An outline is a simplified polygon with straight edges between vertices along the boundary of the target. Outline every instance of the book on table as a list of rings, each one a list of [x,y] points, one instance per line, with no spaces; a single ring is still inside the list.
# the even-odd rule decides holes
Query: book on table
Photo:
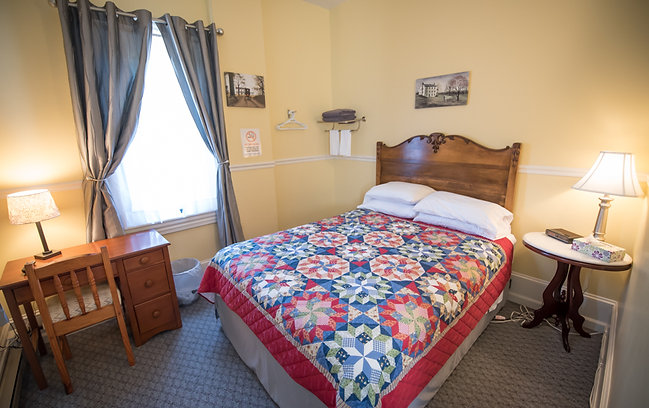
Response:
[[[552,228],[550,229],[546,229],[545,233],[549,236],[562,242],[569,244],[571,244],[574,239],[583,237],[580,235],[562,228]]]

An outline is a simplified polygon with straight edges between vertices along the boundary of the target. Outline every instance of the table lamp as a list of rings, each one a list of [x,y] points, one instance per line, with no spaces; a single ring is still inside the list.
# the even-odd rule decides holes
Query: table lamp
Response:
[[[7,196],[8,213],[11,224],[20,224],[35,223],[37,228],[44,251],[33,256],[37,259],[47,259],[55,256],[61,254],[61,251],[52,251],[48,247],[40,222],[46,220],[59,216],[60,213],[49,191],[45,189],[40,189],[14,193]]]
[[[572,186],[574,189],[605,194],[598,199],[600,199],[599,210],[593,233],[593,238],[604,241],[608,212],[613,199],[610,195],[637,197],[643,196],[644,193],[639,184],[636,173],[634,156],[630,153],[625,153],[602,151],[593,166],[582,179]]]

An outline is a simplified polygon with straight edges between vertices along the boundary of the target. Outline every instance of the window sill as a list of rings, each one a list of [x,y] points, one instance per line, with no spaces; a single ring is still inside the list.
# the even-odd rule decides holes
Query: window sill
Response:
[[[159,223],[149,224],[127,229],[124,233],[133,233],[148,230],[154,228],[161,234],[167,234],[216,223],[216,213],[214,212],[207,213],[166,221]]]

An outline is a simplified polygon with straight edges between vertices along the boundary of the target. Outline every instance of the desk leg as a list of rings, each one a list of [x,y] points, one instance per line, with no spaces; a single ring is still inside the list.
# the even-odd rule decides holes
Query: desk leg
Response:
[[[36,331],[38,346],[38,348],[41,355],[46,355],[47,351],[40,331],[38,328],[38,325],[31,303],[24,303],[23,306],[33,333],[35,329]]]
[[[2,290],[16,329],[21,342],[24,354],[32,370],[32,372],[39,387],[39,389],[43,389],[47,387],[47,382],[35,351],[32,345],[31,340],[24,322],[13,291],[9,290]]]
[[[572,265],[569,272],[568,289],[568,303],[569,301],[567,318],[570,318],[576,331],[583,337],[592,337],[583,328],[583,323],[585,320],[579,313],[579,309],[583,301],[583,295],[580,283],[580,271],[581,267],[579,266]]]
[[[532,321],[526,322],[522,325],[525,328],[532,328],[537,326],[542,322],[544,318],[552,316],[554,314],[559,314],[562,305],[561,294],[561,289],[562,285],[565,280],[568,273],[568,264],[558,262],[557,269],[553,278],[546,288],[543,293],[543,305],[541,308],[534,311],[534,317]]]

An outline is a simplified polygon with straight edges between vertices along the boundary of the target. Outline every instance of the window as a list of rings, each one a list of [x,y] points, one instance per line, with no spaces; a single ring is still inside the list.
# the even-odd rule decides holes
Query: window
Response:
[[[145,76],[145,87],[137,130],[121,164],[107,181],[124,228],[129,229],[210,212],[216,210],[216,168],[215,159],[204,143],[190,113],[177,80],[162,38],[154,24],[150,55]]]

